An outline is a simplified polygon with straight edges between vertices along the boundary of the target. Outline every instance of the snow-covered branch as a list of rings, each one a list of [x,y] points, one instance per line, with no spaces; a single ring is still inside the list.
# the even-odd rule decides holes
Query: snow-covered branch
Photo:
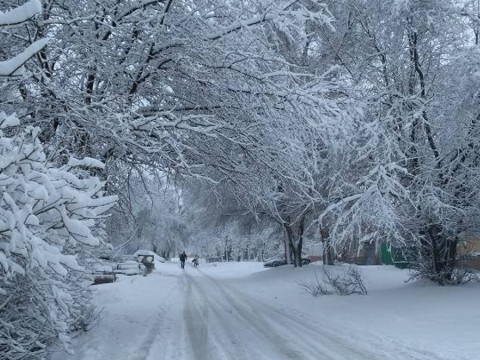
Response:
[[[22,5],[9,11],[4,12],[0,12],[0,26],[8,26],[21,24],[27,21],[36,15],[42,13],[42,5],[40,0],[30,0]]]
[[[41,50],[47,45],[48,41],[47,39],[41,39],[36,41],[29,46],[22,52],[14,57],[8,60],[0,62],[0,76],[5,76],[20,75],[24,64],[37,53]]]

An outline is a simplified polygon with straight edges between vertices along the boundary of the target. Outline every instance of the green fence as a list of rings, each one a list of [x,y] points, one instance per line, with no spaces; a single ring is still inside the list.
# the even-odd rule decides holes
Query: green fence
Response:
[[[388,243],[381,243],[381,259],[383,264],[388,265],[394,265],[399,268],[403,269],[411,267],[411,264],[415,262],[418,256],[417,251],[415,247],[395,247]]]

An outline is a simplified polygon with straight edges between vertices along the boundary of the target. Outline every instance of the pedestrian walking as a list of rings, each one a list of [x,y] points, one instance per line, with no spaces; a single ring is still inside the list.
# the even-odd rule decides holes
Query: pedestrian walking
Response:
[[[184,250],[180,255],[181,268],[184,269],[186,260],[187,260],[187,256]]]
[[[199,259],[197,255],[196,255],[192,261],[192,262],[194,266],[194,268],[198,267],[199,263]]]

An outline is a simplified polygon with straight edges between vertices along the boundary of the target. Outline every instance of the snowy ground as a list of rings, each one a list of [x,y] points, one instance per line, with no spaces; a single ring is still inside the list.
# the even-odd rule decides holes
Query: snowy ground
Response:
[[[75,355],[56,353],[52,355],[52,360],[104,360],[108,359],[149,360],[167,359],[171,360],[260,359],[385,360],[429,359],[448,360],[475,360],[480,358],[480,339],[478,335],[480,286],[444,287],[422,284],[404,284],[409,273],[390,267],[362,267],[369,291],[368,295],[313,297],[299,288],[299,283],[313,281],[315,273],[319,268],[313,264],[299,269],[288,267],[264,269],[260,263],[234,263],[202,264],[198,270],[188,265],[185,271],[181,271],[178,263],[160,264],[153,274],[147,276],[123,277],[117,283],[100,285],[95,288],[95,301],[104,306],[101,323],[88,333],[79,335],[74,341]]]

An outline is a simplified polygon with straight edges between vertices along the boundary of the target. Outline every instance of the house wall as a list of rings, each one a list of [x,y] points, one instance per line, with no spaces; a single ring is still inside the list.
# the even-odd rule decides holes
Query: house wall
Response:
[[[469,254],[476,253],[480,254],[480,238],[470,238],[463,241],[460,241],[457,248],[457,253],[459,256],[463,256]]]
[[[480,270],[480,238],[471,237],[464,240],[460,241],[457,247],[457,253],[459,266],[463,268],[469,268],[473,269]]]

